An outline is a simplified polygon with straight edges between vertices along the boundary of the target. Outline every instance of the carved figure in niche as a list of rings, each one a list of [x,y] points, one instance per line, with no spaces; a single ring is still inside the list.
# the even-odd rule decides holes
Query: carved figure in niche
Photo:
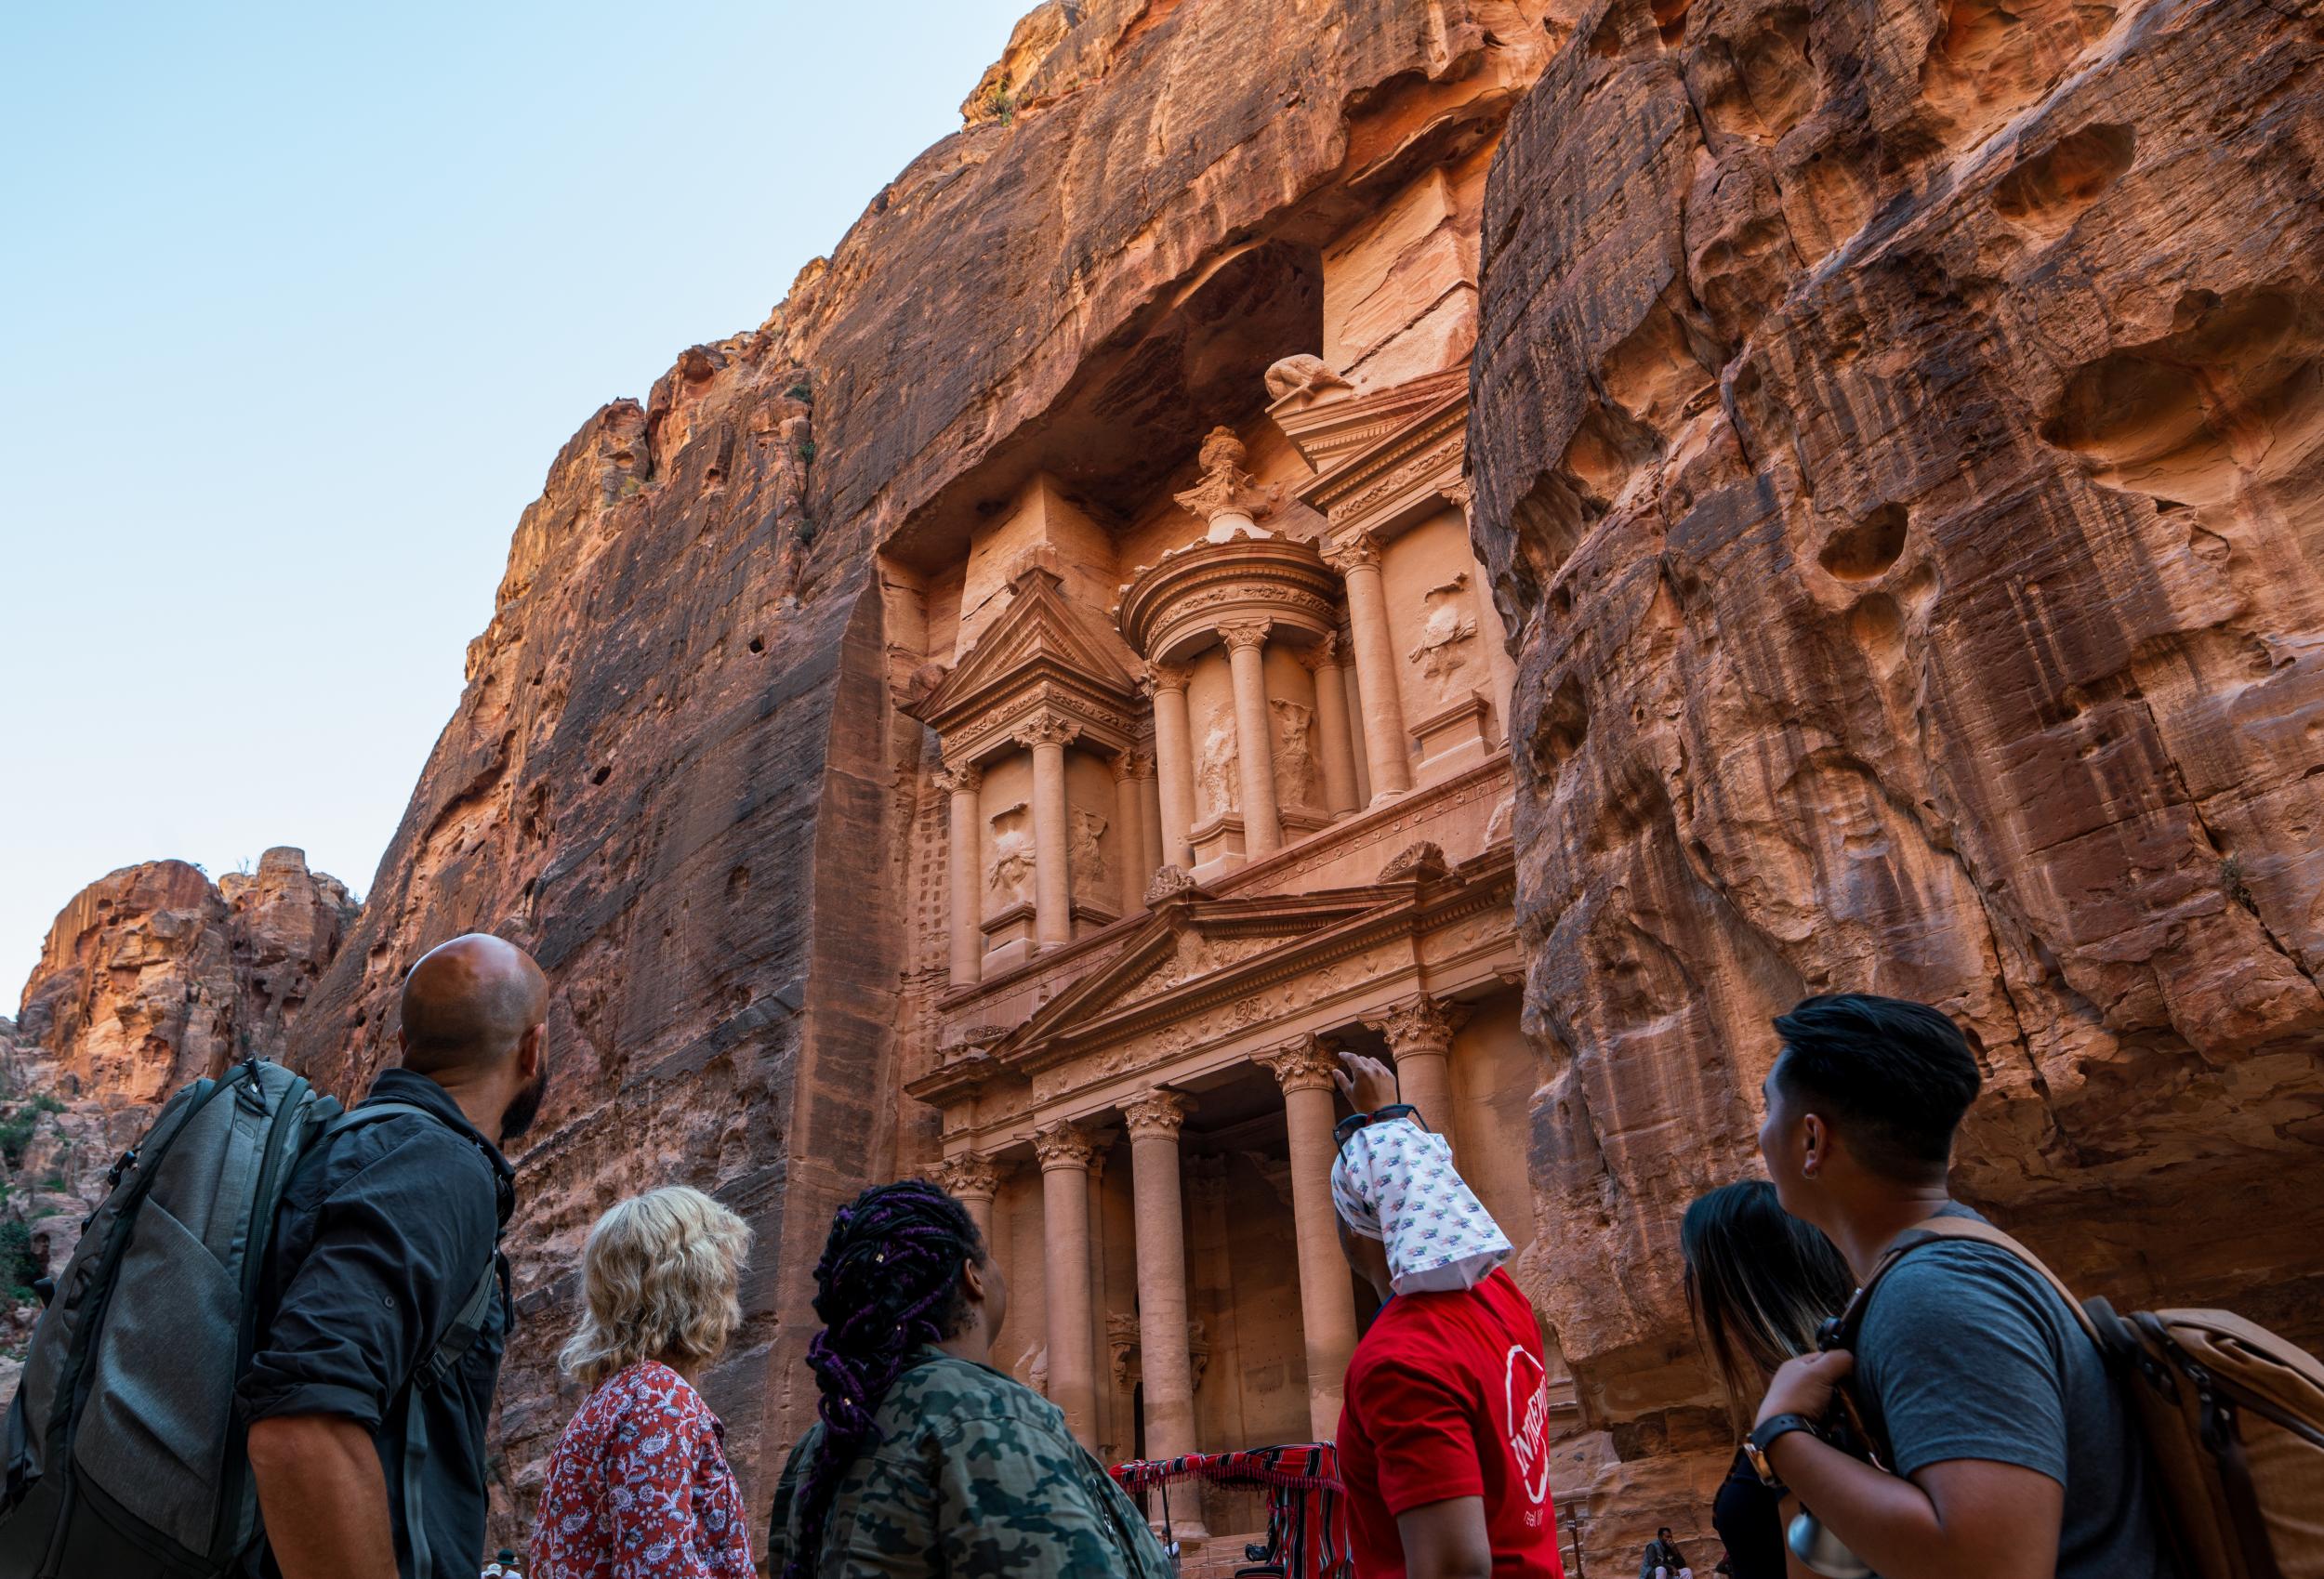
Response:
[[[1196,773],[1206,817],[1216,816],[1237,809],[1239,800],[1237,743],[1234,720],[1221,717],[1213,719],[1199,754]]]
[[[994,836],[987,875],[989,890],[999,898],[1004,905],[1032,901],[1035,875],[1035,843],[1027,823],[1025,804],[1019,802],[994,815],[991,821]]]
[[[1103,885],[1111,881],[1101,837],[1109,824],[1107,820],[1090,811],[1076,809],[1070,812],[1070,871],[1079,882],[1099,886],[1103,892]]]
[[[1307,353],[1299,353],[1280,359],[1270,366],[1264,376],[1265,388],[1271,401],[1278,401],[1293,394],[1314,394],[1330,388],[1352,389],[1350,382],[1331,370],[1320,357]]]
[[[1419,663],[1425,678],[1441,681],[1466,664],[1466,654],[1459,651],[1459,644],[1476,637],[1479,623],[1467,596],[1468,572],[1461,571],[1449,582],[1432,588],[1423,596],[1424,620],[1419,642],[1407,654],[1408,661]]]
[[[1310,741],[1314,709],[1294,701],[1269,699],[1276,736],[1274,762],[1276,794],[1281,806],[1305,809],[1315,805],[1318,771]]]

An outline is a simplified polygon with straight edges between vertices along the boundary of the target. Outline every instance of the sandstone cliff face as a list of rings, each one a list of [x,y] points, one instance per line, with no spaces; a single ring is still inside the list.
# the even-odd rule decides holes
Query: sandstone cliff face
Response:
[[[1789,0],[1599,0],[1512,119],[1491,179],[1471,443],[1475,533],[1518,650],[1519,918],[1532,943],[1527,1020],[1551,1073],[1534,1113],[1543,1236],[1592,1275],[1552,1283],[1552,1317],[1599,1437],[1592,1564],[1701,1506],[1732,1441],[1690,1343],[1679,1281],[1677,1215],[1695,1192],[1749,1169],[1771,1016],[1805,993],[1859,987],[1941,1004],[1978,1039],[1990,1086],[1964,1138],[1958,1183],[2092,1289],[2134,1302],[2226,1303],[2314,1344],[2324,1337],[2324,298],[2316,8],[2239,3],[1795,5]]]
[[[900,1101],[892,1039],[905,920],[902,862],[919,727],[896,716],[873,546],[899,536],[944,537],[1023,482],[1037,428],[1080,490],[1138,497],[1213,424],[1255,414],[1268,364],[1317,340],[1316,244],[1415,170],[1482,146],[1547,54],[1538,6],[1497,0],[1095,3],[1049,7],[997,70],[1010,101],[914,162],[759,330],[687,351],[645,401],[609,404],[569,442],[517,530],[492,625],[470,648],[468,691],[431,757],[359,924],[295,1033],[293,1059],[339,1089],[360,1088],[390,1055],[399,975],[429,945],[466,928],[495,930],[533,949],[553,979],[553,1095],[519,1163],[523,1207],[511,1233],[523,1324],[502,1388],[503,1507],[526,1504],[575,1395],[556,1382],[552,1356],[572,1318],[575,1253],[592,1217],[622,1192],[679,1179],[719,1191],[758,1230],[743,1338],[706,1381],[754,1507],[765,1507],[779,1454],[808,1416],[809,1278],[835,1201],[894,1169]]]

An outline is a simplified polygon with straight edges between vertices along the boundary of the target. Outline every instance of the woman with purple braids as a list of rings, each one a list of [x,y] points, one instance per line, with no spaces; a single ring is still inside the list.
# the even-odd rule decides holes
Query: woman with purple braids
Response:
[[[825,1324],[808,1352],[821,1395],[819,1417],[792,1452],[774,1493],[767,1571],[780,1579],[916,1579],[937,1575],[1010,1575],[1013,1579],[1169,1579],[1170,1564],[1134,1506],[1067,1430],[1060,1409],[991,1366],[990,1349],[1005,1311],[1007,1288],[963,1205],[932,1184],[911,1180],[869,1189],[838,1211],[816,1276],[815,1312]]]

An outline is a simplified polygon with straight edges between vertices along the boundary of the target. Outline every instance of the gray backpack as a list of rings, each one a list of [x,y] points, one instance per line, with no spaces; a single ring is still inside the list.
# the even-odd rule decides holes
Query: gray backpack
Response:
[[[339,1135],[386,1117],[426,1112],[407,1103],[375,1102],[350,1112],[283,1067],[253,1059],[220,1080],[198,1080],[173,1097],[147,1135],[111,1170],[109,1194],[92,1214],[34,1333],[6,1428],[6,1488],[0,1494],[0,1579],[209,1579],[238,1572],[259,1536],[257,1508],[233,1392],[254,1352],[259,1291],[283,1194],[300,1164]],[[474,1342],[489,1313],[497,1281],[491,1263],[411,1385],[438,1383]],[[406,1525],[420,1530],[416,1484],[404,1487]],[[407,1444],[406,1463],[424,1461],[425,1441]],[[416,1432],[422,1411],[406,1410]]]

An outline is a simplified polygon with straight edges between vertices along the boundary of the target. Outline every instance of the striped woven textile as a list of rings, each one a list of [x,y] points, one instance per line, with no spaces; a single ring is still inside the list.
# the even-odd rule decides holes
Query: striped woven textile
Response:
[[[1335,1446],[1327,1442],[1290,1444],[1157,1460],[1135,1460],[1112,1467],[1110,1473],[1132,1495],[1189,1479],[1262,1487],[1268,1492],[1269,1515],[1266,1543],[1246,1548],[1254,1565],[1276,1565],[1287,1579],[1352,1579],[1353,1570],[1345,1523],[1345,1488],[1340,1478]]]

